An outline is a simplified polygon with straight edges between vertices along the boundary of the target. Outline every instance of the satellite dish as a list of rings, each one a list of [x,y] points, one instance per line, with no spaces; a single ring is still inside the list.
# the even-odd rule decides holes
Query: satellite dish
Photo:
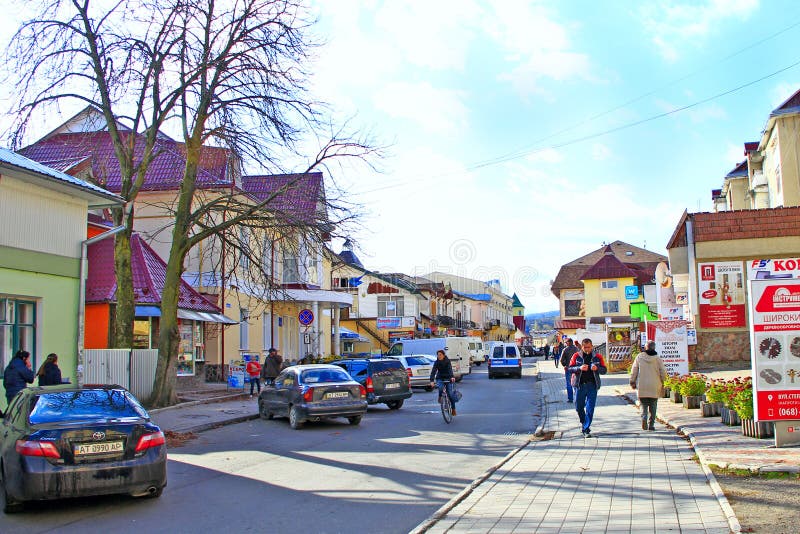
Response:
[[[672,286],[672,274],[671,276],[668,266],[664,262],[660,262],[657,266],[655,272],[655,280],[657,284],[664,288],[668,288]]]

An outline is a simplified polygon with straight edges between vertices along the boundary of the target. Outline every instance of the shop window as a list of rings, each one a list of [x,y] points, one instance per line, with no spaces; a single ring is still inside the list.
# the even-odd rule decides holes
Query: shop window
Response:
[[[150,339],[151,341],[151,323],[149,319],[147,320],[135,320],[133,327],[133,349],[151,349]]]

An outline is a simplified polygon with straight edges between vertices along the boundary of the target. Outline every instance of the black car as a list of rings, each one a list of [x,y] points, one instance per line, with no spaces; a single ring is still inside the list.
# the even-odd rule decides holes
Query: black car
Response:
[[[409,377],[403,364],[397,360],[388,358],[384,359],[351,359],[339,360],[331,363],[344,369],[359,383],[365,387],[367,403],[372,404],[385,403],[390,409],[395,410],[402,407],[404,400],[412,396],[412,392],[409,381]]]
[[[20,511],[25,501],[124,493],[134,496],[159,497],[166,485],[166,447],[164,434],[151,420],[147,412],[130,392],[119,386],[55,386],[26,388],[13,398],[0,426],[0,496],[4,497],[4,512]]]
[[[260,417],[271,420],[274,416],[287,416],[292,428],[299,429],[305,421],[317,421],[328,418],[346,417],[351,425],[358,425],[367,410],[366,390],[338,366],[319,364],[294,366],[284,369],[275,380],[274,385],[267,386],[260,392],[258,404]]]

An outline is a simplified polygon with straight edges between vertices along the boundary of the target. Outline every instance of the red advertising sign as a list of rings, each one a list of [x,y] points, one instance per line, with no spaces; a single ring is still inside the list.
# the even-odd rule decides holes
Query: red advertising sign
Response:
[[[698,264],[698,308],[701,328],[741,328],[746,326],[746,312],[744,282],[744,270],[741,262],[714,262]]]
[[[800,279],[763,279],[751,281],[751,343],[755,416],[757,420],[800,420]]]

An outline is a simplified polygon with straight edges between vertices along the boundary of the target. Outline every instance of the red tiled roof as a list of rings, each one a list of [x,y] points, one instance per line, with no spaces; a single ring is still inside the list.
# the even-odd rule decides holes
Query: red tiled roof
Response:
[[[716,212],[705,212],[690,214],[684,213],[666,248],[670,249],[687,245],[685,222],[688,217],[692,219],[695,242],[721,241],[794,236],[800,236],[800,206],[788,207]]]
[[[58,168],[69,174],[76,174],[90,163],[93,176],[98,183],[110,191],[118,193],[121,189],[121,181],[118,161],[115,155],[109,132],[99,131],[86,133],[66,133],[53,135],[20,150],[19,153],[35,161]],[[148,169],[142,189],[146,191],[160,191],[178,189],[182,180],[186,162],[184,144],[167,138],[158,138],[155,148],[156,156]],[[201,154],[197,184],[198,188],[230,187],[231,183],[227,172],[231,153],[226,149],[214,147],[204,147]],[[136,160],[140,160],[143,152],[144,140],[141,135],[137,135]]]
[[[312,172],[310,173],[265,175],[242,176],[242,189],[260,202],[268,201],[266,209],[280,213],[284,216],[290,216],[300,222],[310,222],[315,219],[318,203],[324,201],[324,190],[322,172]],[[273,194],[274,198],[269,199]]]
[[[585,328],[586,324],[585,319],[556,319],[554,322],[554,328],[558,330],[565,329],[574,329]]]
[[[636,273],[630,269],[614,255],[613,251],[609,245],[604,249],[604,255],[591,267],[581,276],[581,280],[589,280],[636,277]]]
[[[758,149],[759,143],[758,141],[754,142],[748,142],[744,143],[744,147],[745,155],[750,152],[754,152]]]
[[[138,234],[133,234],[131,240],[131,259],[133,275],[134,295],[136,304],[160,305],[162,292],[165,284],[166,264]],[[114,240],[109,238],[88,246],[88,260],[89,266],[86,284],[86,302],[115,302],[117,285],[114,268]],[[192,288],[189,284],[182,280],[179,295],[179,308],[202,312],[221,313],[221,310]]]
[[[785,111],[800,106],[800,90],[798,90],[786,100],[775,109],[772,113],[774,114],[778,112]]]

